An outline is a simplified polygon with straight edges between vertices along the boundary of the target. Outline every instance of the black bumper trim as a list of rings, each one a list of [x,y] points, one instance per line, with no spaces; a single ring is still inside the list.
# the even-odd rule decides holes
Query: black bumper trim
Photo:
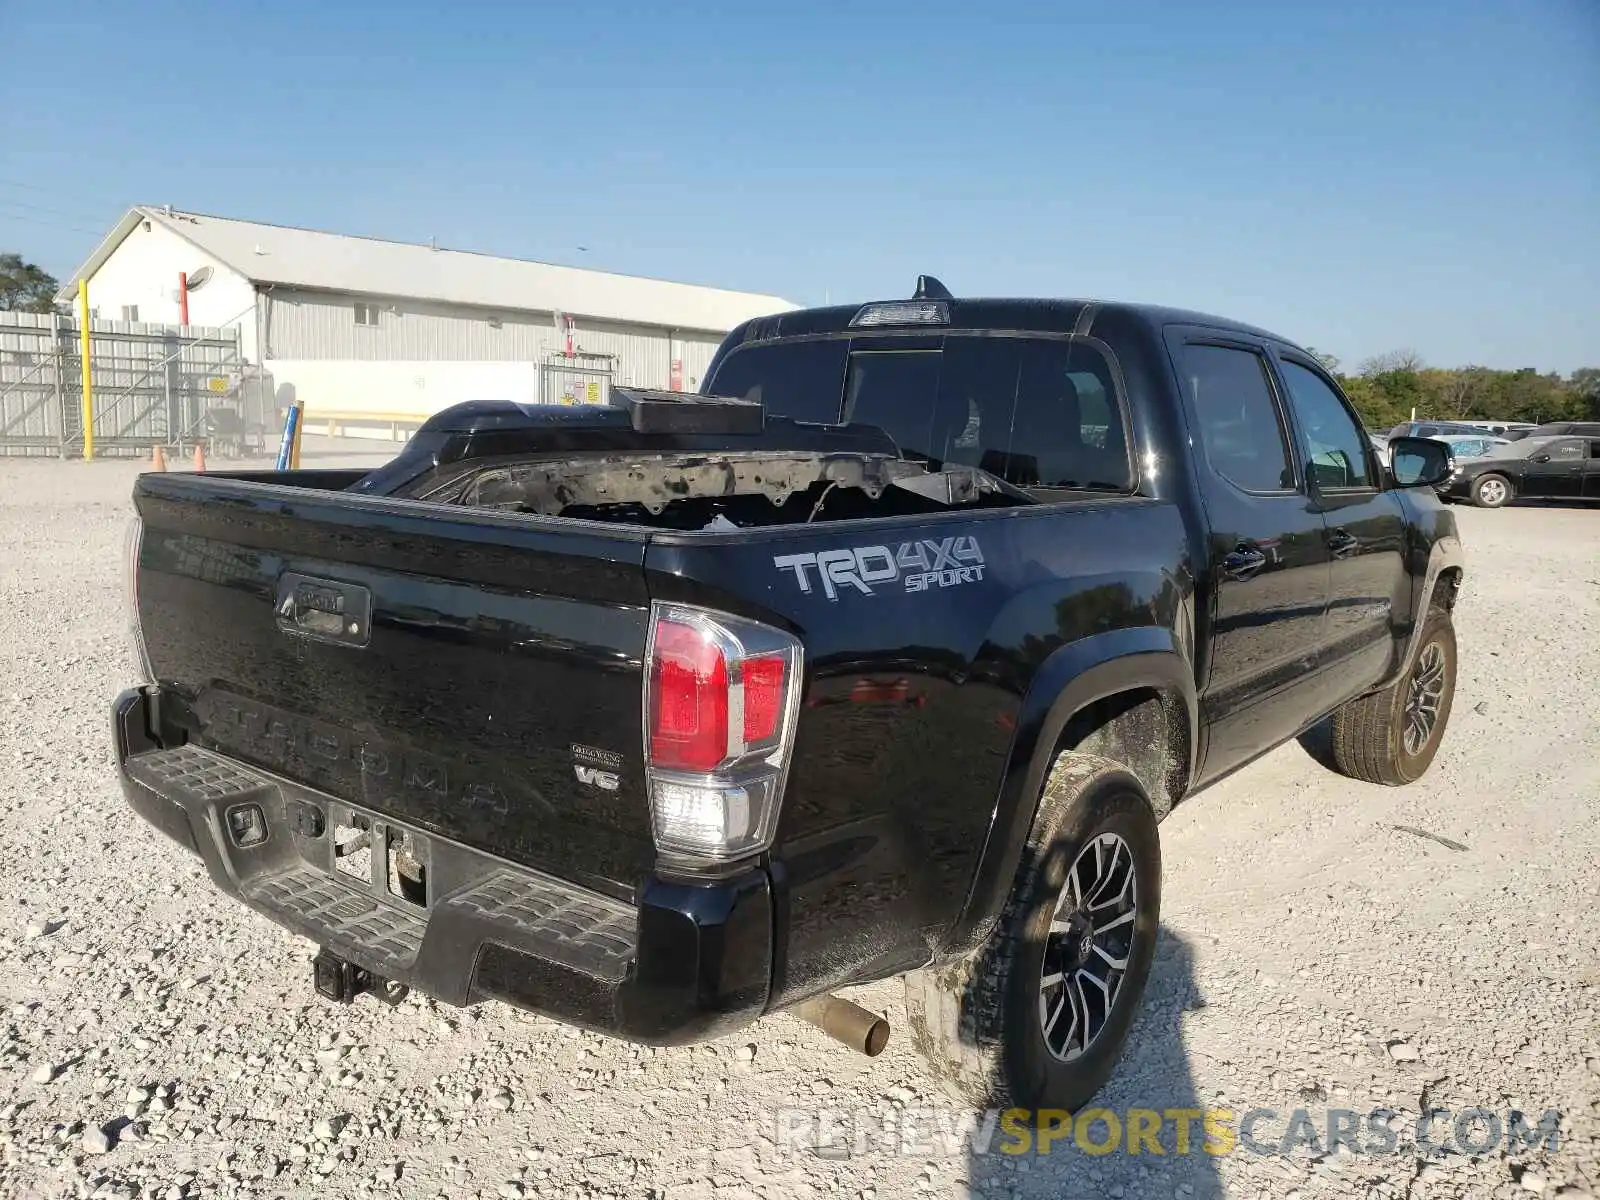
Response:
[[[763,869],[704,885],[645,879],[632,906],[419,830],[429,847],[430,907],[422,910],[333,869],[326,831],[353,811],[371,818],[376,845],[384,829],[409,830],[379,813],[359,809],[199,746],[161,747],[156,740],[146,689],[121,694],[112,712],[123,791],[134,811],[203,858],[216,886],[269,918],[377,975],[457,1005],[493,998],[605,1033],[655,1044],[677,1044],[719,1035],[759,1017],[766,1005],[772,974],[772,900],[770,879]],[[245,803],[261,808],[269,830],[265,842],[242,849],[227,834],[225,812]],[[314,825],[298,819],[310,807],[328,818]]]

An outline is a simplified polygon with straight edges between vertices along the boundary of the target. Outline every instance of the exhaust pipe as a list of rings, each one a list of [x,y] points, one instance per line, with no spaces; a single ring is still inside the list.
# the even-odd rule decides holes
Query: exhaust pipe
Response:
[[[823,995],[806,1000],[788,1009],[791,1014],[812,1024],[837,1041],[869,1057],[875,1057],[884,1050],[890,1034],[890,1027],[886,1019],[870,1012],[849,1000],[833,995]]]

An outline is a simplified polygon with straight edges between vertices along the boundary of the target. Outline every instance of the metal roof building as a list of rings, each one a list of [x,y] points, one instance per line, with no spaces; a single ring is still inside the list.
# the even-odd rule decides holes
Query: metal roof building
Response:
[[[610,384],[694,389],[723,334],[743,320],[796,307],[782,298],[418,245],[244,221],[142,205],[128,210],[61,290],[61,300],[75,296],[80,278],[88,280],[90,304],[100,318],[132,322],[236,328],[242,360],[270,372],[277,390],[287,383],[312,414],[372,414],[376,421],[421,417],[461,400],[498,398],[545,403],[595,402],[606,397]]]

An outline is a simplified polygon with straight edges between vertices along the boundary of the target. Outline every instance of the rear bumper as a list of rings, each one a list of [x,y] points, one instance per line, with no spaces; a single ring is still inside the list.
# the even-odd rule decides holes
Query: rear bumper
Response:
[[[766,1007],[773,974],[773,902],[769,875],[758,869],[710,885],[646,878],[628,904],[414,829],[196,746],[162,747],[152,734],[151,690],[130,688],[113,702],[112,723],[123,794],[137,814],[204,860],[216,887],[264,915],[373,973],[457,1005],[492,998],[609,1035],[652,1044],[679,1044],[715,1037],[757,1018]],[[385,875],[388,853],[375,851],[366,878],[333,868],[332,829],[349,821],[368,822],[374,848],[403,833],[421,834],[427,857],[428,904],[417,907],[394,896]],[[227,814],[255,808],[268,835],[256,845],[241,846]]]

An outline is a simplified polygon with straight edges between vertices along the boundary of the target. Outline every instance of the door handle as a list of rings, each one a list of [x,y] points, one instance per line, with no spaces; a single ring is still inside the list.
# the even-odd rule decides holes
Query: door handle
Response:
[[[1327,540],[1330,550],[1334,557],[1339,558],[1345,557],[1354,552],[1360,547],[1360,540],[1343,529],[1337,529],[1330,533]]]
[[[1222,570],[1224,575],[1233,580],[1242,581],[1250,579],[1266,565],[1267,559],[1265,554],[1247,544],[1242,543],[1222,559]]]

